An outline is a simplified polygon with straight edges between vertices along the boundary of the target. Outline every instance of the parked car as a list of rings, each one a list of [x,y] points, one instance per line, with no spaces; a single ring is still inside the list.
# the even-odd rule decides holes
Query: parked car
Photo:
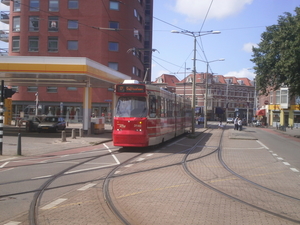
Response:
[[[234,118],[228,117],[230,118],[227,118],[226,122],[229,123],[234,123]]]
[[[30,132],[37,131],[38,131],[38,127],[41,122],[41,118],[39,117],[36,116],[32,117],[30,119],[26,120],[26,131]]]
[[[257,126],[255,127],[261,126],[261,122],[258,120],[253,120],[252,122],[253,126]]]
[[[60,130],[64,130],[66,127],[66,123],[64,119],[60,117],[50,116],[46,117],[45,117],[38,126],[38,132],[45,131],[51,131],[58,132]]]

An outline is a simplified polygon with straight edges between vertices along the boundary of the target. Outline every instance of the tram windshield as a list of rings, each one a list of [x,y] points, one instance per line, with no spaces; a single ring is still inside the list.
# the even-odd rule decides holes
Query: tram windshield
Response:
[[[117,102],[116,109],[116,117],[146,117],[147,115],[147,109],[146,98],[144,97],[120,97]]]

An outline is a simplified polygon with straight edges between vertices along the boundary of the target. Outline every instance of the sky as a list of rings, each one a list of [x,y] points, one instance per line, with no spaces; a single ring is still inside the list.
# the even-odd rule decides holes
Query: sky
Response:
[[[186,75],[191,74],[193,69],[194,43],[194,37],[181,33],[171,33],[172,30],[195,32],[201,32],[202,36],[197,38],[196,49],[196,71],[200,73],[207,70],[207,61],[209,66],[208,72],[225,76],[246,77],[252,80],[255,76],[254,72],[251,68],[255,65],[249,60],[252,58],[252,46],[256,46],[260,42],[261,34],[265,31],[267,26],[278,24],[278,18],[286,12],[294,13],[295,8],[300,6],[300,0],[154,0],[153,25],[153,49],[158,50],[153,52],[152,57],[152,69],[151,80],[153,81],[162,74],[174,74],[180,81],[184,78],[186,70]],[[0,10],[3,11],[10,9],[6,6],[0,3]],[[0,29],[7,30],[8,26],[0,22]],[[8,48],[7,43],[0,42],[0,48]],[[207,34],[207,31],[220,31],[220,34]],[[216,61],[214,60],[225,59],[224,61]]]
[[[201,61],[196,61],[196,72],[203,72],[207,71],[207,62],[214,61],[210,63],[208,72],[226,76],[245,77],[253,80],[255,76],[253,68],[254,64],[250,60],[252,57],[252,46],[256,46],[260,41],[262,33],[266,31],[266,27],[271,25],[278,24],[279,16],[283,16],[285,12],[295,14],[294,9],[300,6],[300,0],[154,0],[153,39],[153,49],[158,49],[152,55],[152,76],[151,80],[153,81],[162,74],[174,74],[180,81],[184,78],[185,64],[188,69],[186,75],[191,74],[193,69],[194,47],[194,37],[186,35],[182,33],[171,33],[172,30],[195,32],[201,31],[203,35],[209,31],[220,31],[220,34],[208,34],[197,38],[196,51],[196,59]],[[215,61],[223,58],[225,61]]]

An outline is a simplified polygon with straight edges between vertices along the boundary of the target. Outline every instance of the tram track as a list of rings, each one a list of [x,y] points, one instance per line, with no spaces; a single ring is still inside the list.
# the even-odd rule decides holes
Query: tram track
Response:
[[[130,160],[119,166],[111,171],[104,182],[105,198],[109,207],[123,224],[137,224],[136,219],[128,212],[120,199],[125,198],[134,198],[130,196],[137,196],[157,190],[165,190],[161,187],[153,187],[152,191],[150,190],[142,190],[138,187],[138,192],[129,193],[120,197],[116,197],[116,193],[112,194],[112,187],[109,185],[118,185],[110,183],[115,179],[122,178],[126,180],[132,176],[141,175],[143,174],[147,176],[148,174],[153,172],[158,173],[163,170],[180,166],[184,169],[185,173],[197,183],[218,194],[234,202],[233,204],[241,204],[248,208],[248,206],[259,213],[264,213],[276,218],[292,223],[300,224],[300,220],[287,212],[276,209],[269,208],[235,195],[212,184],[205,179],[203,179],[189,169],[189,164],[193,162],[197,163],[200,160],[204,161],[209,157],[213,157],[218,158],[219,168],[223,168],[223,170],[235,177],[236,182],[244,182],[246,186],[256,192],[263,192],[263,195],[267,195],[280,200],[284,199],[288,201],[292,201],[295,204],[299,204],[300,198],[288,195],[272,189],[250,180],[234,171],[226,163],[222,156],[223,149],[222,144],[224,130],[209,129],[191,146],[180,150],[174,153],[150,158],[143,161],[142,162]],[[210,132],[214,135],[221,132],[218,143],[214,148],[214,145],[208,146],[199,150],[199,146],[206,146],[202,144],[203,140],[207,137]],[[124,171],[120,174],[116,174],[116,172],[129,163],[133,164],[134,169],[130,169]],[[181,155],[185,155],[179,161],[176,156]],[[177,161],[172,162],[172,157],[176,157]],[[196,152],[195,151],[202,154],[196,154],[192,157],[189,157]],[[178,186],[177,184],[172,187]]]
[[[215,192],[221,195],[238,202],[245,205],[249,206],[255,209],[260,211],[282,219],[295,223],[300,223],[300,219],[296,219],[291,217],[292,216],[285,215],[284,216],[285,212],[276,212],[259,206],[255,204],[249,202],[233,195],[211,185],[207,182],[201,179],[190,170],[188,164],[192,160],[188,160],[189,155],[192,153],[193,149],[192,149],[183,157],[182,164],[185,171],[189,176],[202,185]],[[239,179],[247,183],[255,188],[262,189],[274,195],[278,195],[291,200],[299,202],[300,198],[299,198],[285,194],[264,186],[254,182],[246,178],[235,172],[227,165],[223,159],[222,154],[222,142],[223,138],[224,130],[222,130],[222,135],[220,136],[219,145],[216,150],[212,152],[218,154],[218,160],[224,169]],[[209,155],[205,155],[202,159]],[[196,158],[195,160],[200,158]]]

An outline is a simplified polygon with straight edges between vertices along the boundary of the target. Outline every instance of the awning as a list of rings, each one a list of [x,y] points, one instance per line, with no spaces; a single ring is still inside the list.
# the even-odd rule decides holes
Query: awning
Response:
[[[258,110],[256,113],[256,115],[261,116],[265,116],[265,109],[261,109],[263,110]]]

